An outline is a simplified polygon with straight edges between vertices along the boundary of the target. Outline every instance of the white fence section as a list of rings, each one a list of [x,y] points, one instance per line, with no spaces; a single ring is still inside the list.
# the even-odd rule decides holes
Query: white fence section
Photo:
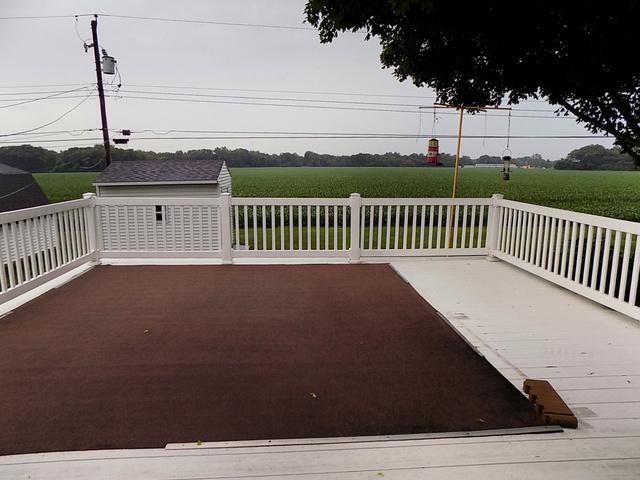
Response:
[[[349,233],[352,225],[350,199],[328,198],[321,199],[307,198],[231,198],[232,209],[233,257],[269,257],[302,256],[330,257],[335,256],[348,256],[351,243]]]
[[[127,258],[213,258],[229,264],[233,258],[286,257],[344,258],[354,263],[374,257],[415,256],[489,255],[506,261],[602,304],[640,320],[640,224],[505,200],[499,194],[487,199],[436,199],[362,198],[357,193],[345,198],[233,198],[228,193],[216,198],[99,198],[87,193],[84,199],[0,214],[0,303],[90,260],[113,257]]]
[[[94,199],[90,197],[84,199],[8,212],[0,213],[0,296],[3,302],[10,299],[93,258],[95,250],[95,224],[93,215]]]
[[[490,253],[495,256],[584,296],[640,320],[640,299],[638,295],[638,282],[640,275],[640,223],[625,221],[505,200],[496,200],[500,211],[495,243]]]
[[[360,246],[363,256],[428,256],[451,255],[483,255],[488,253],[487,244],[487,227],[492,199],[409,199],[376,198],[362,200],[362,206],[360,230]]]
[[[97,197],[96,201],[98,228],[98,248],[103,256],[112,257],[132,256],[139,257],[220,256],[221,244],[221,221],[220,210],[221,200],[217,198],[142,198]]]

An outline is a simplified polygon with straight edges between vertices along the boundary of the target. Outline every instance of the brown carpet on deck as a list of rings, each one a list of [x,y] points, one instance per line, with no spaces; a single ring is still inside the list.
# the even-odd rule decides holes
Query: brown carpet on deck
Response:
[[[451,329],[422,298],[387,265],[306,265],[294,266],[101,266],[0,318],[0,454],[89,449],[159,447],[171,442],[349,436],[475,430],[531,426],[539,423],[527,399]]]

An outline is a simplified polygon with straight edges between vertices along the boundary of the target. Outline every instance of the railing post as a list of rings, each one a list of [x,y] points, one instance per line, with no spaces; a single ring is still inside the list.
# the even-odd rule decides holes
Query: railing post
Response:
[[[231,235],[232,229],[231,206],[231,194],[227,193],[222,193],[220,196],[220,226],[221,257],[223,265],[232,263],[232,240]]]
[[[360,222],[361,200],[360,194],[356,193],[352,193],[350,197],[351,222],[350,223],[350,263],[360,263]]]
[[[98,234],[96,218],[96,195],[93,193],[83,193],[82,198],[90,200],[90,204],[86,207],[83,210],[87,227],[87,234],[89,250],[94,257],[94,259],[97,259],[97,242]]]
[[[497,249],[500,211],[499,201],[505,197],[501,194],[493,194],[491,198],[492,202],[490,207],[488,216],[487,245],[488,251],[487,260],[492,261],[499,261],[492,253]]]

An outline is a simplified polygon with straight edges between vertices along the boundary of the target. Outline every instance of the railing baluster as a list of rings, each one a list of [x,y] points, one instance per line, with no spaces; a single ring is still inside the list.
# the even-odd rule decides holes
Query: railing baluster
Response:
[[[369,249],[373,249],[374,228],[375,222],[375,210],[374,212],[375,207],[370,205],[369,210],[369,216],[370,214],[369,223],[368,248]],[[366,211],[366,207],[364,207],[365,212]]]
[[[324,209],[325,223],[324,221],[325,229],[325,241],[324,250],[329,250],[329,210],[327,205],[326,204]]]
[[[541,256],[543,239],[544,231],[544,217],[540,215],[537,215],[537,230],[536,245],[535,258],[534,265],[541,266],[540,258]]]
[[[386,233],[386,242],[385,249],[391,249],[390,241],[391,227],[391,205],[387,206],[387,212]]]
[[[262,250],[268,250],[267,239],[267,205],[263,205],[261,210],[262,216]]]
[[[627,232],[625,236],[624,245],[624,249],[622,259],[622,267],[618,292],[617,298],[621,301],[625,301],[627,285],[629,261],[629,257],[631,252],[632,237],[631,233]]]
[[[418,249],[424,249],[424,244],[425,224],[425,220],[426,206],[422,204],[420,218],[421,219],[420,224],[419,245]]]
[[[570,230],[569,225],[569,221],[565,219],[563,226],[563,237],[562,252],[560,269],[558,273],[563,277],[565,277],[567,269],[567,262],[569,239]]]
[[[579,283],[581,282],[582,267],[583,259],[583,252],[585,236],[585,227],[584,223],[580,223],[576,256],[574,280]]]
[[[24,274],[24,282],[30,280],[31,276],[28,257],[23,224],[24,220],[21,220],[17,222],[18,224],[18,228],[20,243],[20,255],[22,267],[21,268]]]
[[[451,223],[452,217],[452,205],[447,205],[446,211],[445,226],[445,248],[448,249],[450,248],[450,241],[452,225]]]
[[[304,250],[303,245],[303,213],[302,206],[298,206],[298,246],[297,250]]]
[[[635,306],[636,304],[636,299],[640,274],[640,235],[636,235],[635,239],[636,243],[633,264],[631,276],[632,282],[631,280],[629,299],[628,303]]]
[[[442,229],[442,221],[443,205],[439,205],[438,210],[437,224],[436,241],[436,249],[440,249],[441,245]]]
[[[0,265],[2,269],[1,276],[5,279],[3,285],[2,289],[3,291],[9,288],[13,288],[15,286],[15,282],[13,266],[13,258],[11,245],[9,242],[9,236],[8,231],[11,225],[7,223],[8,224],[3,224],[1,230],[2,232],[5,250],[5,257],[7,269],[7,278],[5,278],[5,270],[3,265]]]
[[[403,232],[402,249],[406,249],[407,247],[408,235],[408,206],[404,206],[404,213]]]
[[[280,205],[280,250],[284,250],[284,205]]]
[[[5,224],[3,230],[10,229],[12,242],[11,244],[12,248],[9,245],[8,234],[5,235],[5,242],[7,246],[7,253],[9,257],[9,278],[11,286],[14,287],[22,283],[22,276],[21,269],[19,266],[20,258],[17,241],[16,232],[16,226],[15,222]]]
[[[433,243],[433,228],[434,220],[435,206],[431,205],[429,211],[429,217],[428,238],[428,243],[427,247],[428,249],[432,249]]]
[[[307,250],[312,250],[312,224],[311,207],[312,206],[308,205],[306,211],[307,209],[306,229],[307,227]]]
[[[560,270],[559,271],[560,264],[562,239],[564,230],[564,224],[562,219],[555,219],[557,228],[556,231],[554,252],[553,263],[553,267],[552,272],[559,274]]]
[[[348,207],[343,205],[342,210],[342,249],[346,251],[349,247],[347,243],[347,217]]]
[[[320,224],[321,226],[320,220],[321,222],[320,215],[320,206],[316,206],[316,250],[320,250],[321,249],[321,245]]]
[[[570,280],[573,280],[574,276],[575,249],[577,238],[577,234],[578,228],[576,222],[572,222],[571,235],[569,250],[569,262],[567,276]]]
[[[622,232],[617,230],[615,233],[613,256],[610,274],[609,279],[609,286],[608,293],[609,297],[613,297],[617,286],[617,276],[619,263],[619,259],[621,244]]]
[[[249,248],[249,239],[248,218],[248,206],[244,204],[243,209],[243,221],[244,241],[244,245],[246,250],[250,249]],[[239,238],[238,241],[239,243]]]
[[[452,245],[453,249],[458,248],[458,237],[459,215],[459,209],[460,211],[459,205],[455,205],[455,207],[452,207],[454,211],[453,237]]]
[[[395,217],[394,238],[394,244],[393,249],[397,249],[399,248],[399,244],[400,222],[400,206],[396,205],[394,211],[395,209]]]
[[[271,218],[269,224],[270,224],[271,232],[271,248],[268,250],[275,250],[277,249],[276,242],[276,225],[275,206],[271,205],[270,211],[271,215]]]
[[[581,283],[585,286],[590,286],[589,281],[591,270],[592,262],[591,258],[594,238],[594,228],[591,224],[588,227],[586,242],[586,248],[582,281]]]
[[[377,241],[377,245],[376,245],[378,250],[382,249],[382,235],[383,227],[382,229],[383,221],[383,207],[381,204],[378,208],[378,224]]]
[[[599,270],[601,246],[602,228],[597,226],[596,233],[594,254],[594,258],[592,263],[593,267],[592,266],[590,289],[596,290]]]
[[[333,234],[334,232],[333,239],[333,250],[338,250],[338,206],[334,204],[333,211]]]
[[[294,213],[293,206],[289,204],[289,250],[292,251],[294,250]]]
[[[417,212],[417,205],[413,205],[412,218],[411,239],[411,250],[415,249],[416,238]]]
[[[602,267],[601,270],[598,292],[605,293],[606,287],[607,276],[609,264],[609,259],[611,244],[611,233],[612,233],[610,229],[605,229],[605,241],[603,251]]]
[[[529,263],[533,263],[533,259],[535,255],[536,244],[537,240],[538,226],[537,227],[538,219],[538,215],[534,213],[530,216],[532,217],[531,222],[530,235],[527,246],[526,250],[525,261]]]

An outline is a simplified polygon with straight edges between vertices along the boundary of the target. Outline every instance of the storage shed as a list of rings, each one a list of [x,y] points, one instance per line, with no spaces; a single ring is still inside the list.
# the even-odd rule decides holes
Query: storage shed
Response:
[[[160,160],[140,160],[114,161],[97,177],[94,184],[98,197],[217,197],[222,193],[232,193],[232,183],[231,176],[225,162],[221,159],[212,158],[204,160],[168,159]]]
[[[31,173],[0,163],[0,212],[22,209],[48,204],[49,200],[33,177]]]

